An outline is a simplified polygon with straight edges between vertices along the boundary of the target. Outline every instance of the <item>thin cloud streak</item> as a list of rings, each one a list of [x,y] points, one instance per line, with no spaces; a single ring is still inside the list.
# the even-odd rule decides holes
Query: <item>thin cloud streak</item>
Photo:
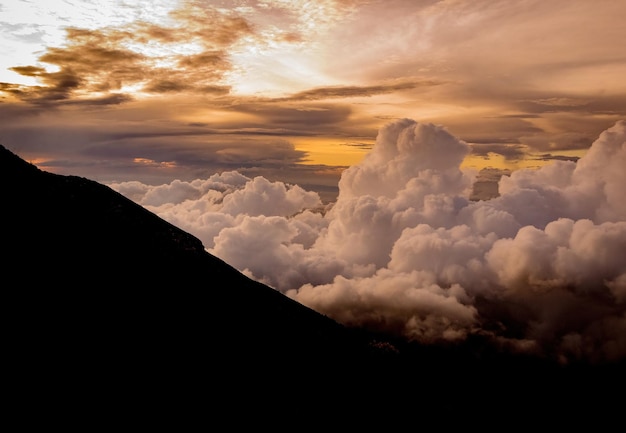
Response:
[[[323,87],[304,91],[282,98],[274,98],[269,100],[273,102],[300,101],[341,98],[366,97],[374,95],[392,93],[404,90],[414,89],[419,87],[434,86],[442,84],[434,81],[426,81],[424,82],[405,82],[385,85],[365,86],[343,86]]]

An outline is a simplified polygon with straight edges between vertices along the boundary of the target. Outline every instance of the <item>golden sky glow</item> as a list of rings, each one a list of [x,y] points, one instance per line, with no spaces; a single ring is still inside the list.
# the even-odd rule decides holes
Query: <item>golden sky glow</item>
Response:
[[[196,178],[228,169],[296,182],[304,171],[348,166],[360,161],[374,141],[380,126],[402,117],[441,125],[473,147],[464,167],[512,169],[542,165],[554,159],[579,158],[601,131],[626,116],[626,59],[624,52],[626,3],[612,0],[585,1],[409,0],[316,0],[183,1],[61,0],[40,2],[0,0],[0,99],[2,144],[54,172],[81,175],[102,181],[141,179],[154,182]],[[134,161],[152,161],[156,164],[138,164]]]

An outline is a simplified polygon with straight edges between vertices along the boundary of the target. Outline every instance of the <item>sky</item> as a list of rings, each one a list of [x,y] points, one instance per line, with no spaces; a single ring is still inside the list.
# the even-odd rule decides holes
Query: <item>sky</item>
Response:
[[[248,275],[341,322],[387,330],[424,343],[461,341],[474,334],[486,337],[501,349],[552,357],[563,363],[578,361],[601,362],[626,358],[626,206],[622,193],[626,180],[626,25],[626,2],[614,0],[579,1],[415,0],[87,1],[46,1],[0,0],[0,143],[37,167],[53,173],[82,176],[105,184],[201,239],[207,250]]]

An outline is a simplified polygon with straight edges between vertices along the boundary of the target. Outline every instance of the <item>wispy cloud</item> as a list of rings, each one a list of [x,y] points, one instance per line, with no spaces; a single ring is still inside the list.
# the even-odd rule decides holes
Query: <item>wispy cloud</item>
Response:
[[[100,1],[35,3],[16,0],[5,2],[0,22],[0,64],[7,66],[0,81],[0,126],[4,145],[58,173],[82,175],[103,181],[141,179],[165,182],[234,169],[257,170],[257,174],[279,173],[278,166],[294,180],[299,169],[308,184],[334,188],[340,172],[363,157],[386,121],[408,117],[445,126],[471,146],[467,166],[506,169],[542,165],[551,159],[579,159],[602,131],[626,116],[625,61],[620,43],[626,36],[621,20],[625,10],[622,2],[550,1],[527,0],[513,3],[495,0],[464,1],[402,0],[245,1]],[[134,164],[135,158],[156,162],[155,166]],[[262,146],[274,157],[262,159]],[[310,177],[321,172],[319,183]],[[345,143],[363,143],[362,148]]]
[[[217,95],[227,94],[230,88],[222,82],[225,72],[231,69],[226,49],[246,36],[252,34],[252,27],[243,18],[226,14],[214,9],[202,8],[189,4],[185,8],[172,11],[171,15],[176,23],[175,27],[136,21],[122,28],[110,27],[91,29],[68,27],[66,31],[66,45],[62,47],[50,47],[37,59],[50,67],[26,65],[9,68],[22,75],[37,78],[42,86],[24,86],[4,87],[5,91],[22,100],[40,103],[82,98],[88,99],[94,94],[120,93],[125,94],[143,93],[156,94],[179,92],[193,92]],[[101,97],[100,102],[108,100]]]
[[[341,98],[366,97],[376,95],[394,93],[405,90],[434,86],[442,84],[440,82],[432,81],[425,81],[423,82],[404,82],[391,84],[387,84],[363,86],[337,86],[316,88],[296,93],[287,97],[281,98],[273,98],[269,100],[273,102],[300,101]]]

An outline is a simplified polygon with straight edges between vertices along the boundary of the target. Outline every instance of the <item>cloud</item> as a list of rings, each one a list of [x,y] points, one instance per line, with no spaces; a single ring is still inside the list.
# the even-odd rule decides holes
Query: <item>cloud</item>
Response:
[[[482,143],[473,143],[471,147],[472,151],[472,154],[480,156],[487,157],[491,153],[495,153],[501,155],[506,159],[512,160],[523,159],[527,153],[525,146],[517,144]]]
[[[40,86],[30,86],[4,87],[2,90],[21,100],[41,104],[46,104],[73,99],[89,99],[100,92],[99,103],[106,102],[112,93],[123,95],[139,91],[150,94],[161,94],[182,92],[220,94],[228,94],[230,87],[223,82],[224,76],[232,67],[226,50],[245,37],[253,35],[253,29],[246,20],[217,9],[202,7],[187,1],[181,8],[171,11],[172,25],[150,23],[136,20],[123,27],[108,26],[95,29],[66,27],[66,44],[62,47],[48,47],[38,59],[39,63],[51,65],[52,72],[46,67],[28,65],[10,67],[11,70],[21,75],[38,79]]]
[[[344,173],[340,182],[340,194],[345,197],[366,196],[394,198],[398,192],[405,190],[408,182],[413,184],[412,191],[420,189],[424,186],[420,178],[436,179],[436,184],[430,185],[430,191],[453,192],[460,192],[469,186],[469,179],[464,178],[458,167],[469,151],[468,145],[454,137],[442,128],[424,124],[419,124],[409,119],[403,119],[385,126],[379,133],[376,145],[361,163],[348,168]]]
[[[476,309],[472,306],[458,301],[467,298],[465,291],[458,285],[445,289],[433,281],[430,275],[417,272],[397,273],[382,268],[373,276],[366,278],[347,278],[339,276],[330,284],[315,286],[308,283],[299,289],[296,298],[311,305],[342,323],[395,333],[423,343],[434,343],[442,340],[453,341],[465,338],[476,322]]]
[[[500,195],[480,202],[468,199],[476,173],[462,171],[459,166],[471,147],[441,126],[401,118],[382,127],[372,150],[361,162],[342,172],[336,202],[322,206],[318,196],[297,186],[227,171],[204,180],[151,187],[138,183],[118,184],[115,188],[172,222],[200,237],[208,250],[258,280],[343,323],[392,332],[426,344],[465,340],[475,334],[490,339],[496,347],[552,358],[564,363],[583,362],[600,363],[626,359],[626,207],[621,193],[626,182],[623,169],[626,164],[626,121],[620,121],[602,133],[579,161],[554,161],[541,168],[498,173]]]
[[[416,81],[414,82],[403,82],[399,83],[365,86],[343,86],[321,87],[299,92],[284,98],[273,98],[269,100],[274,102],[297,101],[303,101],[324,99],[362,97],[368,97],[374,95],[393,93],[400,91],[414,89],[421,87],[428,87],[442,84],[441,82],[433,81],[426,81],[420,82]]]
[[[254,116],[258,121],[247,126],[251,128],[255,128],[260,131],[271,132],[275,135],[289,135],[294,136],[328,134],[336,133],[336,127],[346,121],[352,115],[352,110],[348,104],[338,104],[334,105],[318,103],[304,106],[294,105],[277,105],[267,100],[265,102],[253,99],[249,102],[232,104],[231,109]]]
[[[206,104],[204,100],[180,96],[170,98],[167,104],[152,101],[128,100],[107,110],[100,106],[104,101],[90,100],[88,108],[83,105],[86,101],[65,101],[62,110],[38,110],[30,104],[0,104],[0,111],[5,122],[2,128],[2,142],[27,160],[35,160],[41,168],[55,173],[77,175],[108,183],[135,180],[157,185],[177,179],[188,181],[222,171],[238,170],[249,176],[262,175],[269,179],[281,178],[289,182],[303,182],[309,185],[332,185],[336,189],[339,170],[312,164],[302,165],[308,156],[306,151],[296,147],[282,124],[265,123],[274,114],[271,110],[255,118],[251,116],[240,118],[227,108]],[[184,122],[199,108],[208,112],[204,118],[209,122],[202,123]],[[294,124],[305,124],[307,116],[294,114]],[[319,118],[319,127],[332,120],[333,114]],[[151,166],[140,162],[154,161]],[[285,112],[278,110],[276,117]],[[284,126],[291,120],[286,117]],[[308,121],[314,121],[314,115]]]
[[[55,125],[75,123],[67,120],[78,112],[98,129],[105,118],[109,129],[131,129],[125,108],[136,101],[151,113],[155,132],[167,124],[181,130],[190,125],[225,134],[283,137],[310,151],[310,160],[330,161],[328,146],[316,155],[312,142],[301,137],[316,137],[318,142],[372,142],[384,121],[410,115],[434,124],[444,124],[477,152],[500,162],[499,155],[514,157],[503,162],[510,168],[543,164],[547,158],[528,153],[564,158],[561,151],[587,149],[598,134],[625,114],[624,65],[618,41],[624,39],[620,20],[624,6],[615,1],[600,8],[569,1],[519,3],[514,6],[492,1],[454,2],[400,0],[294,2],[283,1],[225,2],[219,7],[200,1],[160,2],[107,0],[94,5],[53,2],[35,6],[25,2],[7,7],[5,21],[0,23],[5,75],[0,82],[1,99],[15,112],[25,113],[24,104],[51,117],[51,111],[63,112]],[[166,146],[178,147],[172,135],[167,135],[150,149]],[[56,131],[41,129],[41,140],[49,141]],[[155,154],[135,156],[162,162]],[[6,119],[16,115],[2,107]],[[159,180],[167,183],[176,177],[167,175]],[[134,119],[139,135],[144,127]],[[62,162],[65,156],[57,154],[54,160]],[[7,146],[33,146],[19,142]],[[13,128],[9,120],[1,129]],[[586,28],[585,36],[574,30]],[[155,126],[158,110],[160,126]],[[238,169],[230,165],[219,169]]]

